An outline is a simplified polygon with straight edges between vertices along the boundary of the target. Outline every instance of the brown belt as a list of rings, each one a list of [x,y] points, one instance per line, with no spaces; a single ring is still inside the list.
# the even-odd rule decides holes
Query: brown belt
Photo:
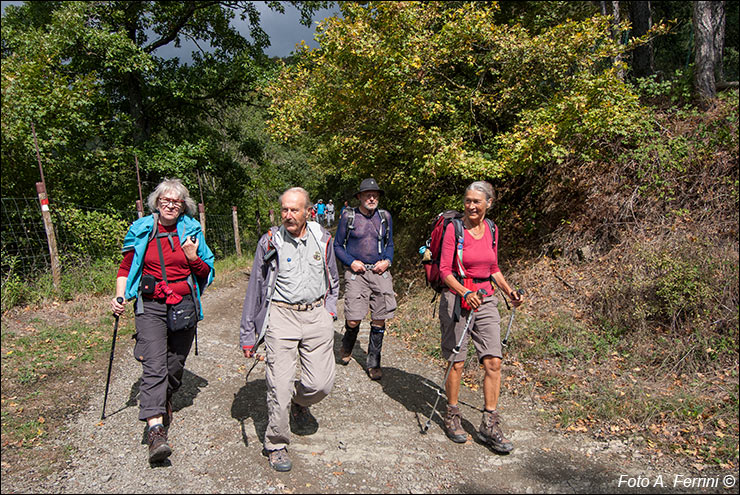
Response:
[[[272,301],[272,303],[280,307],[286,308],[298,311],[305,311],[313,309],[322,306],[323,302],[323,297],[311,303],[301,304],[292,304],[280,301]]]

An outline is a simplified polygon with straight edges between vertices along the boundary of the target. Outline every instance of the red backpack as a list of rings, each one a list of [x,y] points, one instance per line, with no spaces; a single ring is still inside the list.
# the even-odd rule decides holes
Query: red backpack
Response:
[[[431,234],[425,243],[419,250],[422,255],[422,263],[424,267],[427,285],[439,293],[447,286],[441,278],[439,268],[442,241],[447,227],[452,222],[455,230],[455,244],[458,245],[459,240],[463,234],[463,224],[462,220],[463,214],[455,210],[446,210],[437,215],[430,225]],[[496,227],[494,222],[487,218],[485,219],[491,231],[494,247],[496,240],[495,231]]]

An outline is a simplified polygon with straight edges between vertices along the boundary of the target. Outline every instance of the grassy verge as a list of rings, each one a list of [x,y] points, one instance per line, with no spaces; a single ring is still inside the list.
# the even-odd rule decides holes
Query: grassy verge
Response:
[[[664,331],[625,335],[624,331],[586,318],[580,306],[559,301],[559,309],[551,310],[535,290],[532,296],[518,312],[504,361],[501,399],[504,403],[522,395],[534,398],[545,413],[545,420],[565,434],[581,432],[602,440],[622,440],[651,455],[672,457],[685,465],[700,470],[707,467],[736,468],[738,464],[738,367],[737,338],[732,346],[710,348],[698,331],[684,335]],[[418,353],[436,360],[442,370],[444,363],[439,356],[439,321],[430,302],[433,293],[421,279],[403,294],[391,330]],[[465,384],[475,390],[480,386],[483,375],[475,359],[468,359],[463,379]],[[500,309],[504,330],[509,314],[502,303]],[[539,280],[547,278],[539,267]]]
[[[69,292],[63,294],[65,301],[61,302],[53,298],[55,293],[39,287],[20,287],[25,294],[37,294],[35,305],[17,306],[2,314],[1,345],[2,379],[2,476],[29,472],[30,467],[41,476],[60,466],[69,454],[69,449],[52,445],[48,440],[63,431],[69,418],[89,403],[92,390],[100,390],[102,373],[107,368],[114,322],[109,306],[112,295],[116,266],[102,264],[77,282],[69,282]],[[251,258],[229,257],[215,262],[216,276],[213,288],[229,284],[251,265]],[[117,340],[122,342],[134,333],[134,318],[130,310],[120,317]]]

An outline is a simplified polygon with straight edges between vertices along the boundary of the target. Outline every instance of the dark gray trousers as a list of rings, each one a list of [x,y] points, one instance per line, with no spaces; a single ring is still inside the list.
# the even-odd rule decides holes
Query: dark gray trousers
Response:
[[[166,401],[181,385],[185,362],[194,338],[196,326],[177,332],[172,332],[167,329],[167,306],[163,301],[143,300],[144,313],[135,316],[136,328],[134,354],[135,358],[142,363],[142,374],[140,382],[139,407],[139,419],[144,421],[151,417],[166,413]]]

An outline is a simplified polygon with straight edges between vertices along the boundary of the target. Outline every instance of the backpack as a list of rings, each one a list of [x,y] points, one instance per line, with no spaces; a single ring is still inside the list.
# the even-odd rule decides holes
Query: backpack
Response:
[[[441,293],[447,286],[441,278],[439,268],[442,241],[447,227],[452,222],[455,230],[455,245],[459,246],[460,256],[461,257],[461,247],[458,241],[462,238],[463,230],[462,213],[455,210],[446,210],[437,215],[430,225],[431,235],[419,251],[423,255],[422,262],[425,270],[425,274],[427,285],[432,287],[437,293]],[[492,240],[492,247],[495,247],[496,239],[496,224],[491,220],[487,218],[485,220],[491,230]]]
[[[378,239],[378,245],[379,253],[380,255],[385,248],[388,241],[388,223],[389,211],[382,209],[378,209],[381,222],[381,227]],[[354,207],[346,207],[347,215],[347,226],[343,243],[343,246],[346,250],[347,240],[350,234],[350,231],[354,229],[355,209]]]

